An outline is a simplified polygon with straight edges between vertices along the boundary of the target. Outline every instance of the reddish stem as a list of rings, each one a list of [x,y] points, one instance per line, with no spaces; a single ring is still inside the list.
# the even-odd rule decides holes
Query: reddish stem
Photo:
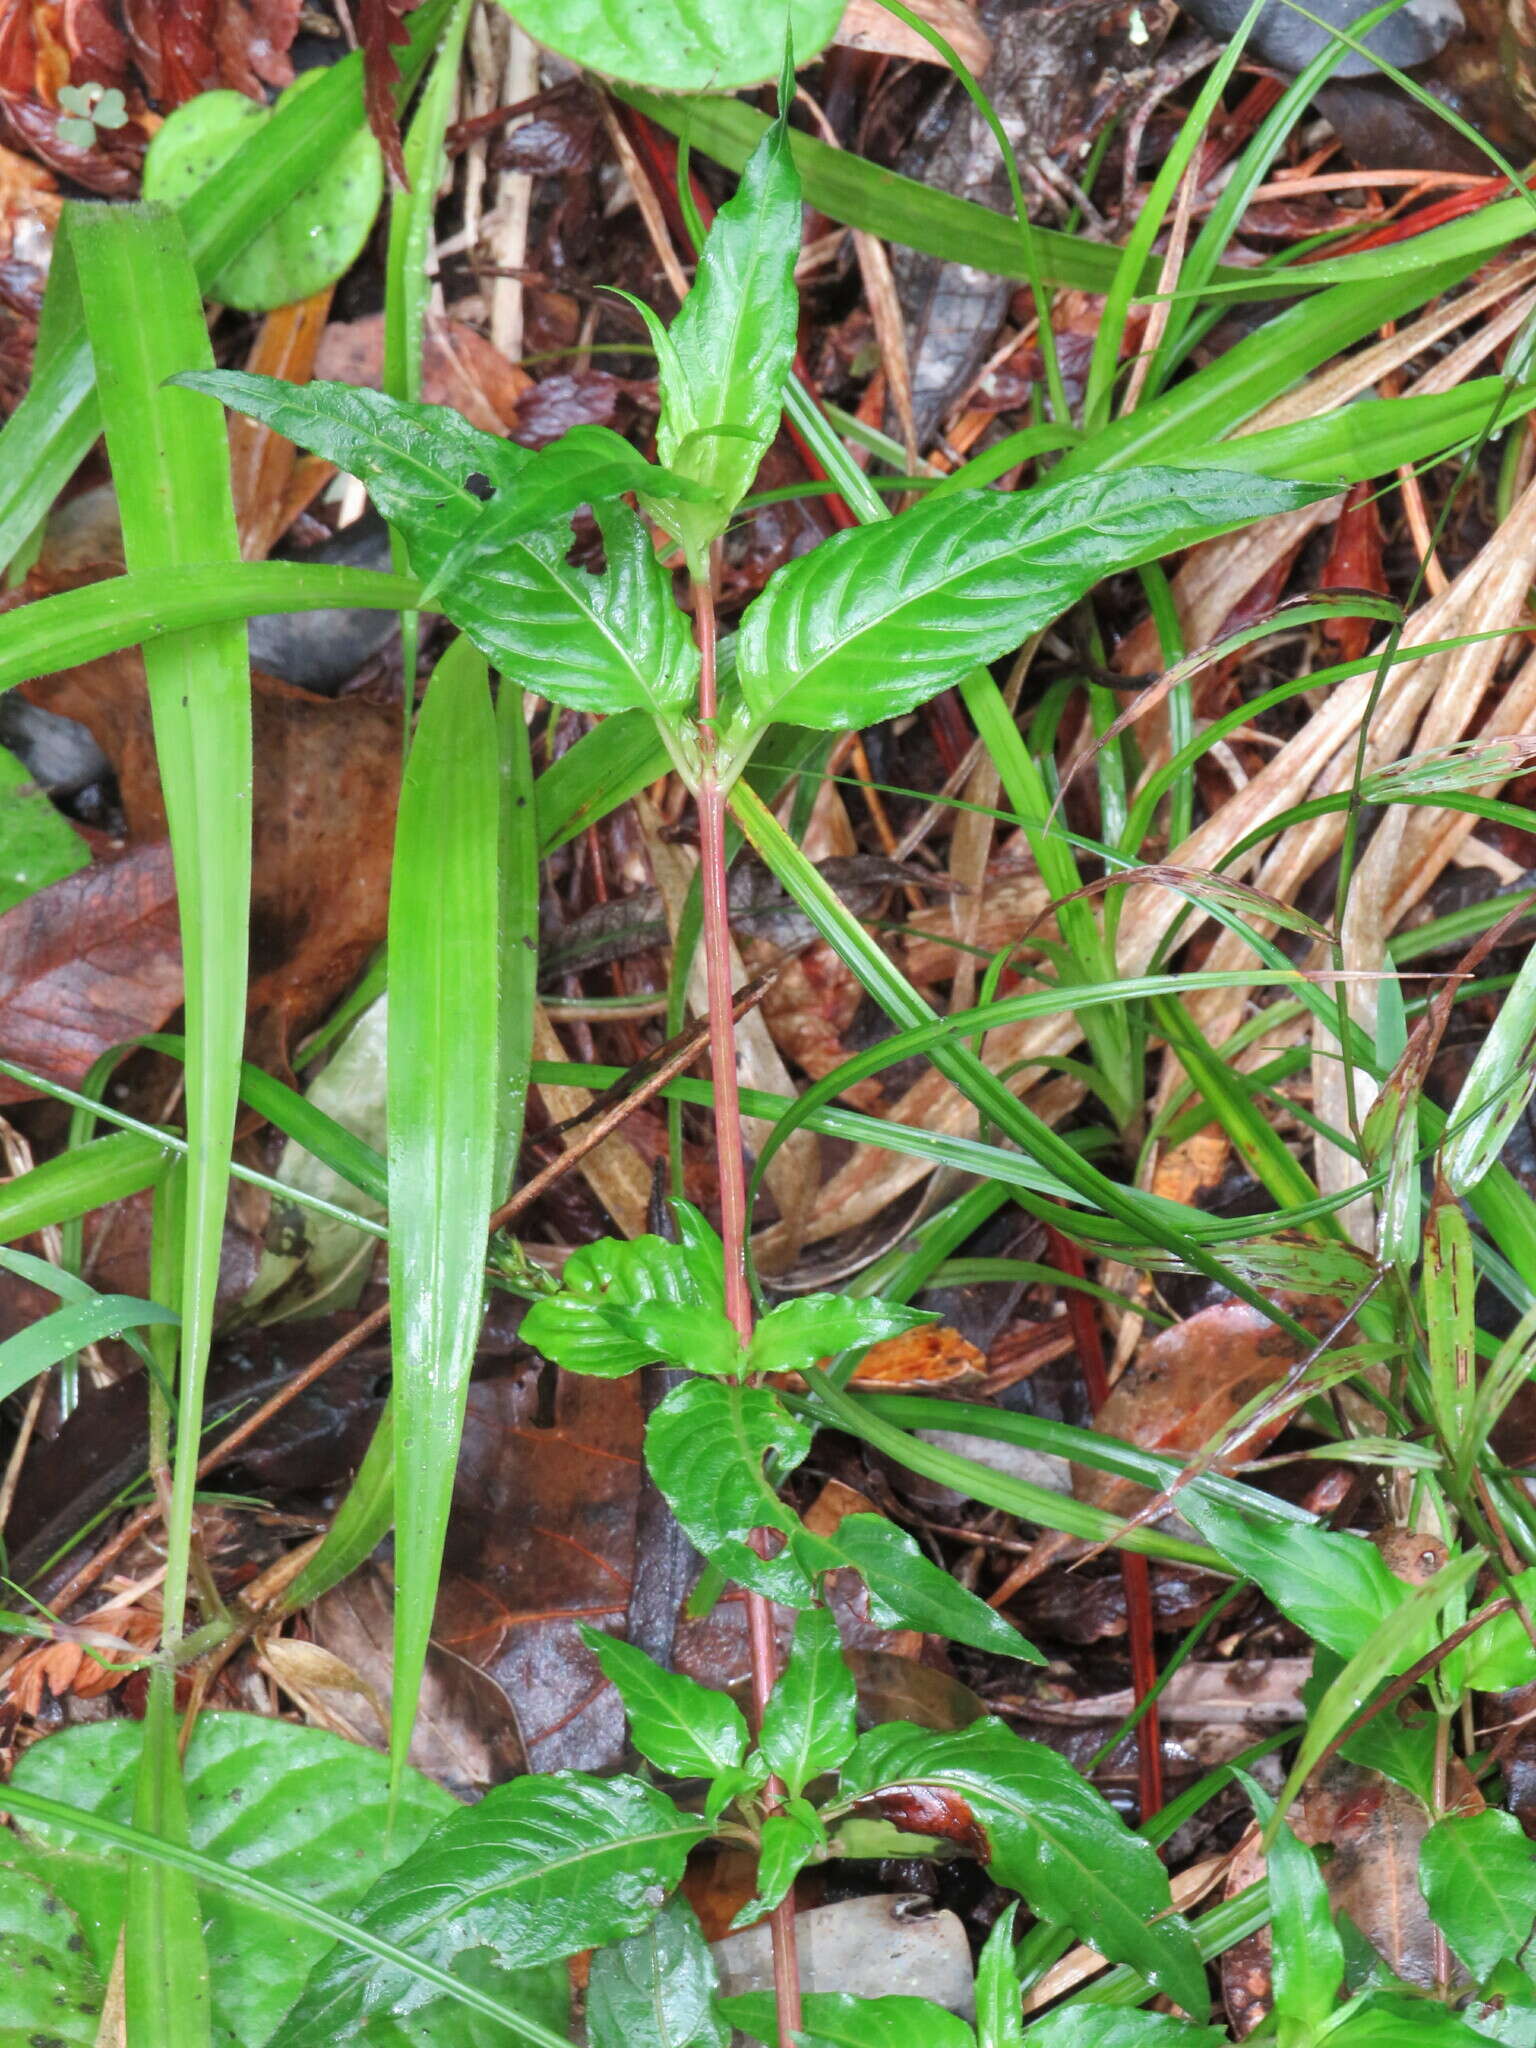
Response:
[[[1138,1706],[1153,1692],[1158,1679],[1148,1561],[1143,1554],[1125,1551],[1120,1560],[1126,1603],[1133,1692]],[[1092,1299],[1078,1287],[1065,1289],[1066,1309],[1092,1411],[1096,1416],[1108,1397],[1109,1387],[1098,1321]],[[1143,1824],[1164,1805],[1159,1715],[1154,1701],[1137,1724],[1139,1808]],[[1052,1229],[1048,1232],[1052,1262],[1064,1273],[1080,1280],[1085,1274],[1079,1246]]]
[[[753,1311],[746,1270],[747,1205],[742,1128],[736,1058],[727,885],[725,794],[716,776],[714,720],[718,710],[713,582],[703,579],[694,584],[694,620],[700,655],[699,701],[702,765],[698,795],[703,944],[706,970],[726,1310],[744,1346],[752,1339]],[[793,2048],[801,2017],[793,1887],[771,1916],[774,1989],[780,2048]],[[772,1605],[760,1594],[745,1590],[754,1726],[759,1726],[779,1673]],[[765,1787],[765,1806],[770,1813],[779,1805],[784,1787],[772,1778]]]

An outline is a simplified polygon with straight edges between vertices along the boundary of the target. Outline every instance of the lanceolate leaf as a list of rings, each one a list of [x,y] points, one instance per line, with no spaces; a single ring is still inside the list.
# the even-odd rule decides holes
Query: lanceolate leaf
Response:
[[[452,1813],[406,1860],[374,1886],[352,1915],[360,1925],[443,1967],[470,1951],[489,1950],[503,1963],[523,1967],[637,1933],[651,1922],[663,1893],[677,1884],[689,1849],[705,1832],[703,1822],[678,1810],[662,1794],[632,1778],[599,1779],[572,1771],[521,1778],[492,1789],[478,1805]],[[333,2048],[374,2013],[409,2014],[434,1994],[405,1972],[338,1945],[319,1964],[281,2030],[282,2048]]]
[[[663,1669],[640,1650],[619,1639],[584,1625],[580,1631],[584,1643],[597,1657],[604,1675],[619,1691],[636,1748],[659,1769],[681,1777],[714,1776],[741,1763],[749,1743],[746,1721],[728,1693],[707,1688],[687,1676]]]
[[[749,160],[735,195],[721,207],[705,241],[694,283],[657,354],[662,407],[657,444],[661,462],[706,486],[716,500],[711,513],[685,505],[673,508],[670,519],[696,561],[719,532],[754,479],[763,455],[778,429],[783,385],[792,365],[799,314],[793,274],[801,239],[800,184],[788,144],[788,101]],[[793,95],[792,74],[784,90]]]
[[[598,1952],[592,1962],[586,2004],[588,2048],[727,2048],[731,2031],[715,2011],[716,1967],[691,1907],[680,1896],[671,1900],[645,1930]]]
[[[1024,493],[961,492],[880,523],[841,533],[777,572],[743,616],[736,657],[744,698],[759,726],[782,718],[818,728],[841,728],[885,720],[958,682],[976,663],[998,657],[1050,622],[1105,575],[1150,560],[1211,534],[1315,500],[1319,489],[1225,472],[1147,468],[1114,475],[1086,477]]]
[[[390,990],[387,1069],[392,1344],[398,1424],[395,1455],[398,1585],[390,1746],[398,1773],[407,1755],[437,1589],[470,1370],[479,1328],[496,1146],[499,1044],[497,863],[500,831],[496,732],[484,661],[462,640],[441,659],[430,686],[402,788],[389,907]]]
[[[1238,1574],[1252,1578],[1288,1618],[1341,1657],[1350,1659],[1385,1617],[1395,1611],[1409,1595],[1407,1586],[1393,1575],[1374,1546],[1360,1538],[1310,1525],[1258,1522],[1186,1489],[1181,1496],[1181,1509]]]
[[[516,677],[538,677],[540,692],[563,704],[595,711],[675,709],[692,699],[698,661],[685,616],[673,602],[669,575],[658,565],[644,525],[626,505],[611,499],[593,507],[604,539],[606,570],[599,576],[569,562],[572,540],[567,516],[513,534],[505,548],[487,556],[469,538],[499,501],[486,505],[465,486],[480,477],[511,503],[535,462],[571,490],[571,471],[540,457],[471,427],[455,412],[336,384],[291,385],[237,371],[200,375],[195,384],[361,478],[379,510],[402,535],[417,575],[435,580],[460,544],[468,544],[448,584],[434,600],[497,666]],[[616,435],[625,473],[645,467]]]
[[[976,1981],[977,2028],[979,2048],[1024,2048],[1021,1982],[1014,1959],[1016,1904],[1011,1904],[994,1924],[978,1959]]]
[[[1536,1921],[1536,1850],[1513,1814],[1490,1810],[1478,1814],[1443,1818],[1430,1831],[1421,1849],[1419,1880],[1432,1915],[1458,1955],[1478,1979],[1485,1978],[1502,1958],[1518,1956],[1530,1940]]]
[[[1308,2031],[1318,2029],[1335,2011],[1345,1972],[1344,1949],[1333,1920],[1328,1892],[1315,1856],[1281,1821],[1267,1838],[1267,1870],[1272,1911],[1274,2006],[1281,2019]],[[1274,1820],[1274,1803],[1245,1773],[1237,1772],[1262,1822]]]
[[[828,1839],[816,1812],[803,1797],[788,1800],[764,1821],[760,1835],[757,1874],[758,1894],[738,1911],[731,1924],[735,1930],[751,1926],[768,1914],[788,1895],[799,1873]]]
[[[1064,1924],[1108,1959],[1129,1964],[1197,2019],[1206,2017],[1208,1996],[1198,1949],[1189,1928],[1176,1916],[1152,1921],[1172,1908],[1167,1875],[1150,1843],[1131,1833],[1098,1793],[1052,1750],[1014,1736],[1001,1721],[989,1718],[955,1734],[938,1734],[901,1722],[880,1727],[863,1737],[843,1773],[843,1796],[870,1805],[884,1817],[923,1832],[942,1832],[984,1859],[995,1881],[1019,1893],[1040,1917]]]
[[[776,1529],[791,1537],[802,1529],[798,1517],[778,1497],[762,1472],[764,1458],[773,1451],[783,1472],[799,1464],[810,1447],[811,1433],[770,1391],[712,1379],[694,1379],[673,1390],[653,1413],[646,1430],[645,1456],[654,1480],[693,1543],[731,1578],[786,1605],[801,1608],[811,1605],[809,1580],[787,1552],[770,1559],[759,1558],[747,1540],[756,1528]]]
[[[925,1557],[915,1540],[882,1515],[846,1516],[831,1539],[801,1537],[798,1547],[803,1560],[819,1570],[847,1564],[857,1570],[869,1589],[871,1615],[880,1625],[918,1629],[997,1654],[1043,1664],[1046,1658],[998,1612]]]
[[[798,1615],[791,1653],[763,1716],[759,1743],[773,1770],[792,1794],[800,1794],[814,1777],[840,1766],[854,1746],[856,1690],[852,1674],[844,1659],[836,1623],[826,1608],[813,1608]]]
[[[1134,2010],[1120,2010],[1088,2005],[1066,2005],[1032,2024],[1023,2036],[1024,2048],[1227,2048],[1229,2037],[1225,2030],[1193,2025],[1163,2015]]]

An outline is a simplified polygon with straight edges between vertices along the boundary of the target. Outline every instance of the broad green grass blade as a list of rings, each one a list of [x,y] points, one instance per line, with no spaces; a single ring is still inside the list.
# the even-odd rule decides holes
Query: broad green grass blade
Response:
[[[441,660],[429,688],[402,789],[389,911],[390,991],[388,1069],[391,1294],[396,1407],[397,1589],[391,1751],[394,1782],[405,1767],[432,1620],[469,1375],[479,1328],[498,1124],[498,865],[500,818],[496,725],[482,656],[462,637]]]
[[[182,1324],[177,1383],[177,1452],[166,1519],[163,1644],[167,1658],[154,1673],[136,1811],[140,1822],[176,1841],[185,1838],[170,1660],[183,1634],[202,1403],[219,1270],[245,1015],[249,908],[252,781],[248,660],[243,629],[228,622],[164,639],[144,649],[145,671],[176,871],[186,984],[187,1220],[179,1293]],[[200,297],[181,227],[172,218],[136,208],[78,207],[72,211],[70,250],[77,267],[128,563],[170,581],[188,561],[239,560],[224,428],[217,408],[164,382],[175,371],[212,363]],[[129,1889],[126,1981],[130,2029],[145,2039],[197,2043],[211,2038],[207,1977],[196,1889],[186,1875],[140,1866]]]
[[[179,213],[199,278],[213,279],[331,159],[363,121],[361,56],[355,53],[332,66],[314,88],[284,106],[209,179]],[[42,518],[101,430],[92,354],[83,325],[65,312],[52,333],[45,366],[0,434],[0,565],[8,564]],[[425,0],[408,21],[409,43],[398,53],[403,93],[418,79],[442,26],[449,0]]]
[[[49,1226],[61,1224],[153,1186],[170,1165],[173,1153],[146,1137],[124,1131],[59,1154],[0,1186],[0,1241],[9,1242]]]
[[[498,899],[501,923],[496,1141],[493,1198],[499,1204],[509,1193],[522,1138],[533,1043],[533,1020],[539,962],[539,843],[536,825],[535,794],[523,689],[504,676],[500,681],[496,713],[500,807]]]
[[[0,1343],[0,1399],[7,1396],[59,1361],[71,1357],[88,1344],[120,1336],[125,1329],[156,1324],[175,1325],[178,1319],[171,1310],[153,1302],[119,1294],[110,1294],[75,1303],[28,1325]]]
[[[198,2048],[212,2039],[211,1985],[196,1882],[190,1871],[176,1865],[137,1859],[129,1867],[123,1937],[125,1995],[128,2039],[165,2048]],[[177,1742],[178,1729],[170,1671],[160,1667],[152,1676],[134,1804],[135,1827],[178,1849],[188,1848],[187,1810]]]
[[[849,151],[836,149],[797,129],[790,138],[806,201],[835,220],[946,260],[963,249],[966,261],[999,276],[1030,282],[1023,247],[1015,218],[879,167]],[[765,117],[743,101],[704,95],[657,95],[626,85],[613,88],[620,97],[673,134],[687,133],[691,147],[740,172],[769,124]],[[1082,237],[1036,227],[1034,237],[1041,277],[1045,283],[1097,292],[1109,289],[1120,252]],[[1146,291],[1156,290],[1157,265],[1149,265],[1139,284]],[[1237,282],[1240,272],[1221,272],[1224,281]]]
[[[244,1028],[249,907],[252,782],[248,661],[243,629],[229,622],[146,644],[144,659],[177,880],[186,978],[187,1047],[188,1227],[182,1282],[178,1431],[182,1446],[196,1447],[216,1291]],[[71,246],[77,262],[129,564],[172,585],[182,564],[223,556],[233,567],[239,560],[223,422],[217,406],[164,382],[175,371],[212,362],[201,304],[181,229],[173,218],[138,209],[81,206],[73,212]],[[179,1460],[168,1521],[165,1635],[172,1648],[182,1632],[196,1452]]]
[[[1465,1195],[1497,1164],[1505,1142],[1536,1088],[1536,951],[1528,954],[1465,1078],[1450,1117],[1449,1134],[1442,1148],[1441,1169],[1453,1196]]]
[[[0,690],[124,648],[233,620],[274,613],[323,610],[343,607],[397,610],[421,596],[417,579],[348,568],[279,562],[210,564],[206,546],[194,566],[182,568],[171,582],[159,570],[138,570],[23,606],[0,618]]]

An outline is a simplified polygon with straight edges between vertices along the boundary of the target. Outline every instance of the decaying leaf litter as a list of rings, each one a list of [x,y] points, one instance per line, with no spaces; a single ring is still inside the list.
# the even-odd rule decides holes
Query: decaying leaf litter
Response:
[[[1275,11],[927,3],[797,9],[800,321],[785,423],[711,571],[729,631],[770,577],[947,479],[1004,493],[1150,463],[1299,479],[1312,500],[1107,578],[1016,651],[922,701],[874,690],[858,728],[804,697],[806,725],[775,728],[728,888],[754,1256],[768,1305],[829,1291],[912,1300],[931,1322],[874,1343],[850,1376],[774,1373],[780,1411],[821,1425],[783,1486],[802,1528],[840,1562],[824,1581],[868,1742],[851,1764],[849,1817],[792,1891],[814,2038],[865,2041],[878,2021],[845,2002],[914,1993],[976,2023],[982,2041],[1226,2039],[1150,2013],[1101,2033],[1136,1958],[1030,1893],[988,1817],[1005,1767],[980,1719],[1056,1753],[1157,1847],[1198,1925],[1223,2021],[1238,2036],[1525,2040],[1530,1290],[1536,1269],[1527,932],[1536,466],[1526,422],[1535,291],[1529,204],[1473,145],[1532,149],[1529,66],[1478,7],[1390,15],[1375,45],[1408,78],[1372,69],[1355,44],[1289,36]],[[211,239],[204,293],[214,362],[292,384],[315,379],[443,407],[515,453],[606,428],[655,453],[660,392],[636,302],[675,315],[696,260],[771,112],[778,30],[696,77],[630,48],[574,41],[554,9],[16,10],[0,38],[0,192],[13,446],[48,448],[0,506],[12,542],[0,816],[8,1461],[0,1495],[13,1603],[0,1706],[19,1789],[147,1822],[139,1737],[180,1710],[190,1836],[169,1808],[151,1831],[231,1861],[216,1787],[357,1758],[356,1806],[383,1816],[395,1680],[396,1560],[358,1505],[391,1423],[389,1003],[405,901],[392,848],[443,839],[442,901],[480,886],[449,845],[467,800],[449,781],[401,799],[402,699],[478,730],[468,638],[348,573],[402,567],[401,516],[322,451],[234,411],[229,418],[232,553],[304,574],[326,608],[257,615],[251,627],[250,974],[232,1180],[202,1312],[212,1326],[190,1610],[166,1613],[168,1294],[198,1056],[158,674],[104,623],[90,659],[46,608],[149,566],[143,515],[90,419],[48,433],[66,263],[61,207],[140,191],[196,213],[189,153],[281,131],[268,101],[317,107],[358,40],[368,114],[333,182],[324,243]],[[699,942],[697,806],[644,731],[539,691],[505,663],[501,888],[523,877],[501,983],[523,988],[482,1320],[405,1782],[413,1805],[386,1863],[346,1873],[338,1855],[312,1891],[344,1919],[460,1800],[588,1772],[633,1809],[635,1754],[658,1761],[591,1632],[628,1640],[680,1677],[748,1700],[752,1611],[738,1586],[697,1597],[699,1562],[641,1453],[674,1368],[579,1378],[520,1335],[525,1305],[598,1239],[677,1236],[669,1193],[716,1215],[719,1184]],[[251,1977],[271,1908],[166,1878],[139,1859],[50,1892],[45,1831],[0,1872],[20,1991],[58,1996],[63,2039],[154,2039],[116,1930],[157,1926],[169,1943],[202,1920],[217,2039],[315,2038],[358,1989],[356,1956],[315,1927],[303,2000]],[[762,1994],[734,1918],[762,1895],[762,1871],[678,1819],[667,1879],[687,1905],[617,1943],[594,1903],[567,1945],[591,2040],[617,2039],[647,1972],[671,1985],[678,2039],[721,2040],[697,1929],[727,1993]],[[1039,1667],[892,1625],[857,1533],[872,1513],[1046,1654]],[[494,1936],[494,1994],[566,2038],[566,1953]],[[566,580],[622,574],[635,517],[579,510],[560,536]],[[261,1804],[243,1839],[280,1887],[310,1852]],[[429,1346],[456,1338],[429,1303],[429,1244],[392,1253]],[[686,623],[627,658],[657,691],[687,665]],[[1017,1130],[952,1054],[962,1046],[1025,1107]],[[82,1930],[61,1961],[36,1932],[41,1901]],[[809,866],[762,858],[767,806]],[[397,2011],[417,1998],[397,1961],[373,1993]],[[353,1518],[353,1569],[314,1575]],[[749,680],[768,626],[748,620],[736,657]],[[191,1638],[171,1685],[155,1641]]]

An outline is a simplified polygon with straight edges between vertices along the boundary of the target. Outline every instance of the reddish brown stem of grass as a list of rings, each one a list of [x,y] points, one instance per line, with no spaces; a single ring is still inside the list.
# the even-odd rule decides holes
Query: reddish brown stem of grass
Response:
[[[1138,1706],[1155,1690],[1158,1676],[1154,1636],[1149,1564],[1146,1556],[1125,1550],[1120,1559],[1125,1596],[1133,1692]],[[1091,1408],[1096,1416],[1108,1396],[1109,1386],[1096,1311],[1092,1299],[1078,1287],[1065,1289],[1066,1307]],[[1160,1810],[1164,1804],[1160,1723],[1155,1700],[1137,1723],[1139,1808],[1143,1824]],[[1049,1232],[1052,1262],[1064,1273],[1079,1279],[1085,1276],[1081,1253],[1074,1243],[1053,1230]]]
[[[701,931],[706,969],[726,1310],[744,1346],[752,1336],[753,1310],[746,1269],[747,1204],[736,1052],[727,887],[725,794],[716,776],[714,720],[718,711],[713,585],[707,580],[694,584],[695,628],[700,652],[699,705],[703,762],[698,795],[702,913]],[[793,1887],[771,1916],[774,1991],[780,2048],[793,2048],[801,2017]],[[754,1724],[759,1725],[778,1676],[778,1657],[771,1604],[762,1596],[745,1590]],[[771,1811],[784,1792],[777,1779],[768,1780],[765,1802]]]

